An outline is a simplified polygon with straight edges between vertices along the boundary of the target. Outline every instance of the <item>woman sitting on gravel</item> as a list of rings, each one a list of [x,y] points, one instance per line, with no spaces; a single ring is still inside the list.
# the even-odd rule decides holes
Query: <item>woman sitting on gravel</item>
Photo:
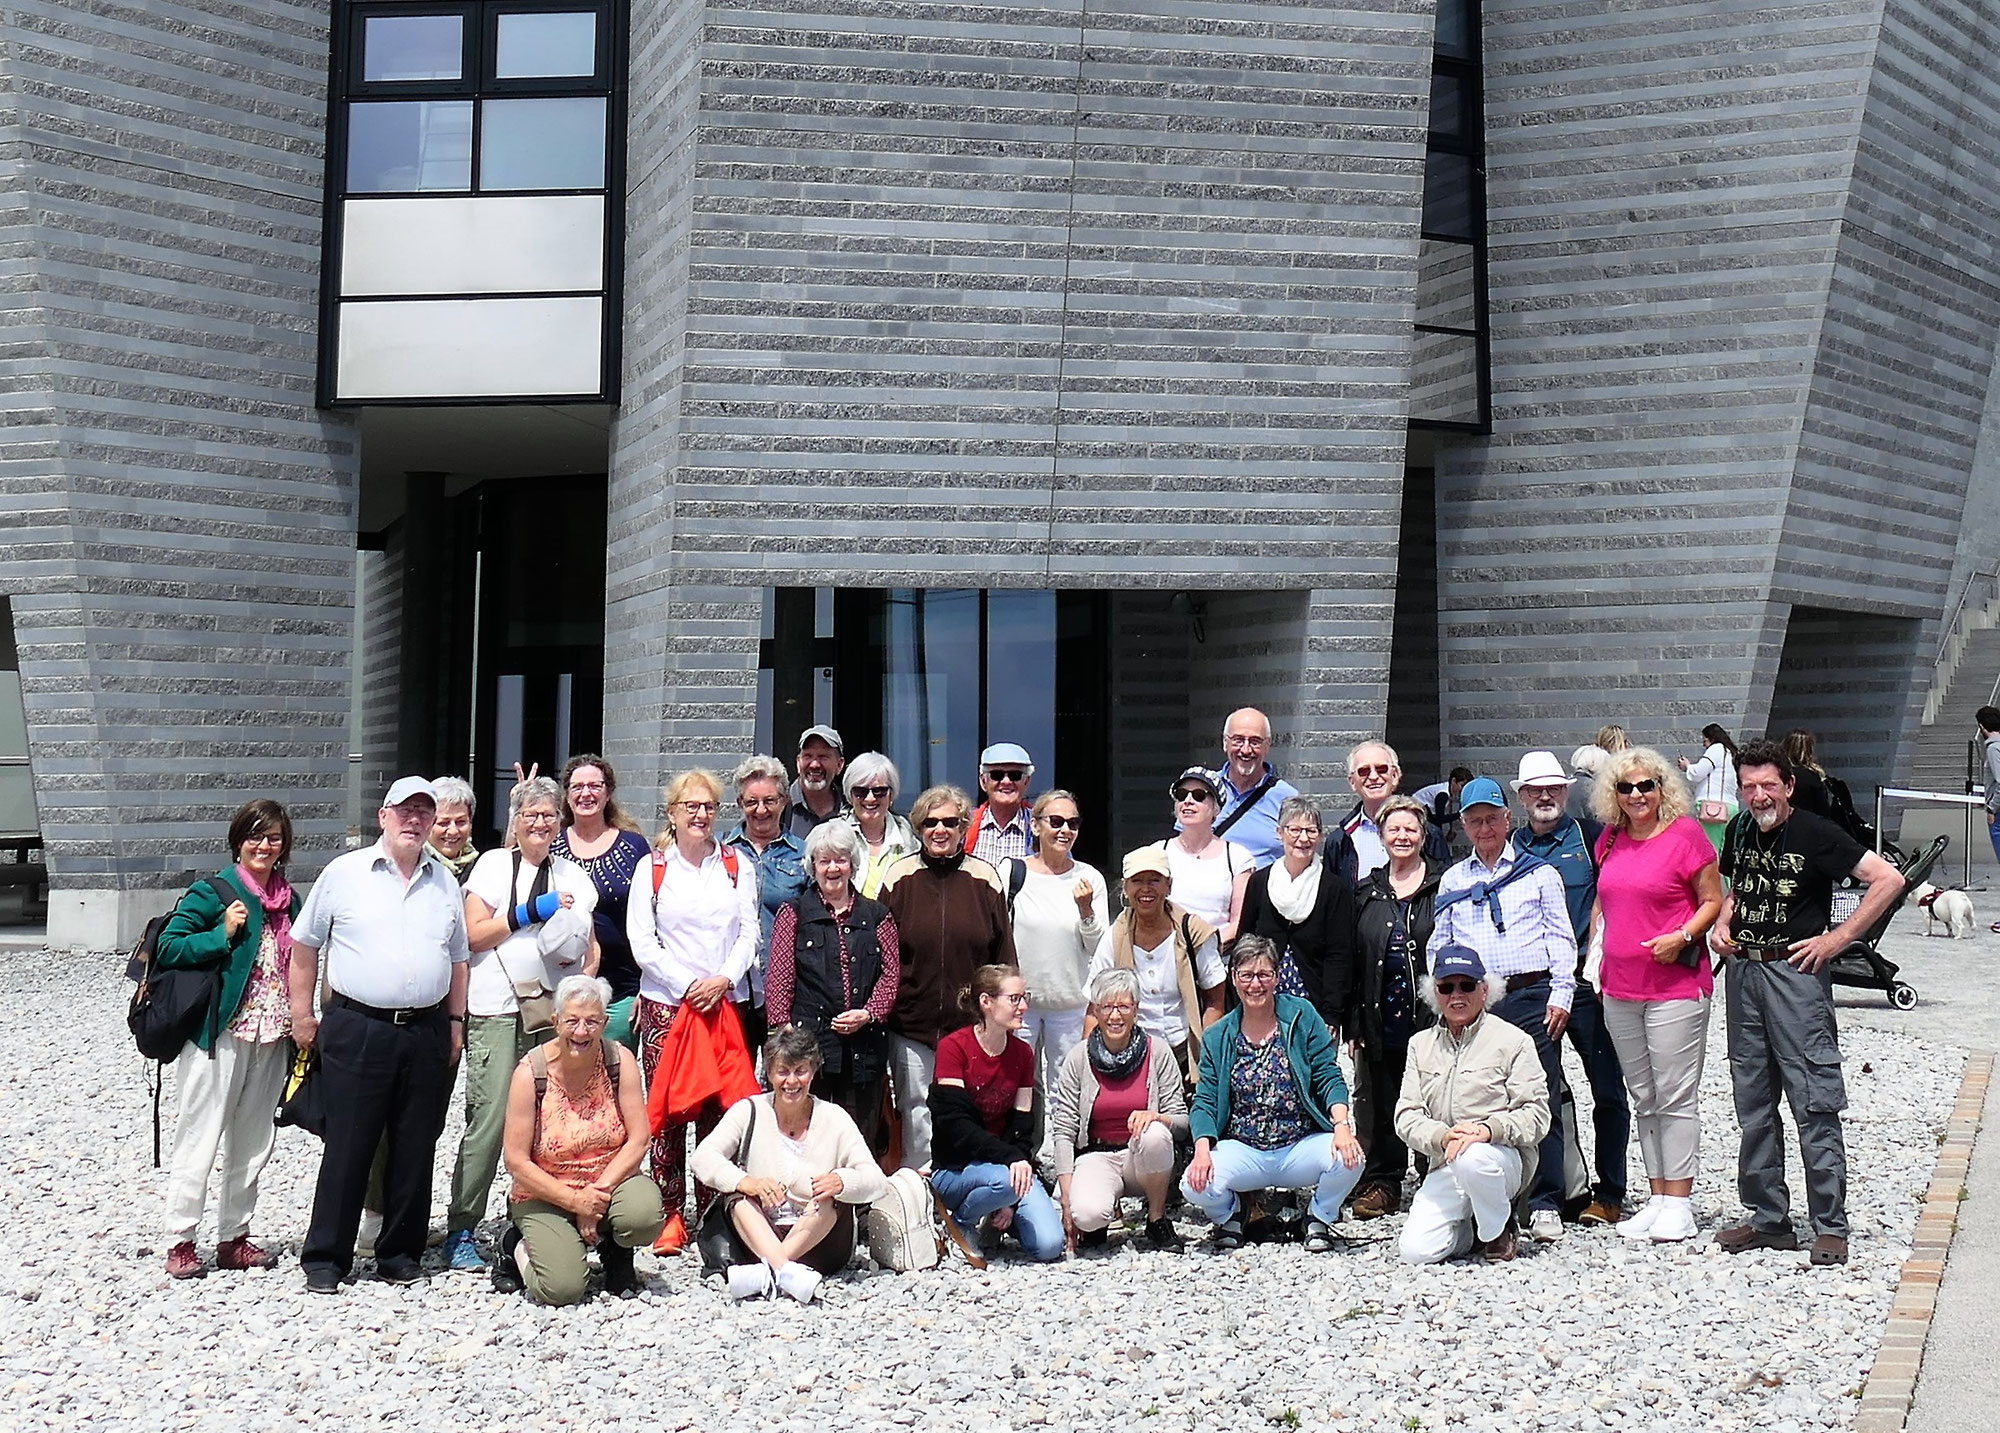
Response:
[[[1210,1027],[1202,1037],[1199,1080],[1190,1120],[1196,1150],[1180,1186],[1185,1197],[1213,1221],[1217,1248],[1238,1248],[1243,1238],[1238,1195],[1248,1190],[1314,1188],[1305,1242],[1310,1251],[1330,1250],[1343,1202],[1360,1177],[1363,1152],[1354,1134],[1335,1045],[1324,1020],[1308,1001],[1277,993],[1278,953],[1269,939],[1244,935],[1231,950],[1228,968],[1240,1005]]]
[[[258,799],[242,804],[230,821],[227,838],[234,865],[193,885],[182,897],[158,937],[156,959],[161,968],[220,967],[220,996],[213,1026],[204,1024],[179,1060],[179,1107],[168,1188],[166,1273],[180,1280],[206,1273],[193,1241],[203,1212],[207,1183],[220,1151],[224,1168],[219,1189],[216,1265],[224,1271],[274,1267],[278,1258],[247,1237],[261,1175],[274,1143],[272,1117],[291,1057],[287,972],[291,950],[290,922],[301,904],[281,871],[293,837],[288,813],[274,800]]]
[[[695,1149],[691,1165],[698,1180],[722,1192],[730,1227],[728,1290],[735,1299],[769,1297],[781,1292],[803,1303],[813,1300],[823,1278],[843,1270],[856,1247],[856,1207],[868,1205],[885,1193],[888,1185],[851,1115],[837,1103],[812,1095],[822,1056],[821,1037],[812,1030],[790,1024],[774,1030],[763,1046],[769,1093],[737,1101]],[[807,843],[825,833],[849,834],[844,826],[828,823],[815,828]]]
[[[1068,1054],[1050,1092],[1049,1127],[1062,1216],[1070,1248],[1104,1247],[1120,1194],[1143,1195],[1147,1202],[1146,1238],[1154,1249],[1177,1249],[1182,1242],[1166,1212],[1176,1137],[1187,1134],[1188,1120],[1183,1076],[1171,1046],[1137,1028],[1139,985],[1135,972],[1116,967],[1100,971],[1087,985],[1088,1012],[1096,1028]]]
[[[508,1096],[504,1140],[505,1161],[513,1182],[509,1210],[511,1226],[503,1237],[494,1275],[495,1286],[511,1291],[525,1285],[532,1296],[547,1304],[566,1305],[580,1301],[585,1291],[588,1249],[598,1248],[606,1292],[628,1296],[639,1291],[632,1250],[657,1238],[665,1219],[658,1185],[638,1171],[648,1149],[649,1130],[638,1064],[629,1050],[605,1038],[611,994],[609,983],[595,976],[571,975],[555,988],[555,1037],[530,1052],[515,1068]]]
[[[1036,1177],[1031,1158],[1033,1054],[1017,1034],[1030,999],[1023,979],[1014,965],[981,965],[959,995],[958,1007],[976,1023],[949,1032],[937,1044],[935,1078],[929,1093],[933,1146],[931,1185],[952,1238],[974,1267],[985,1267],[978,1243],[982,1221],[998,1232],[1012,1232],[1032,1258],[1048,1262],[1062,1256],[1066,1242],[1060,1213]]]

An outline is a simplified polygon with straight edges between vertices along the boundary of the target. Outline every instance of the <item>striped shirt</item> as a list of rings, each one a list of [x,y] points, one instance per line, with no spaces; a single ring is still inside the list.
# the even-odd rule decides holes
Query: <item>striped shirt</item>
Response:
[[[1551,865],[1520,876],[1495,893],[1500,913],[1497,923],[1490,903],[1466,898],[1444,906],[1446,896],[1501,879],[1522,856],[1510,841],[1490,868],[1475,854],[1449,867],[1440,879],[1437,895],[1438,911],[1426,951],[1432,956],[1449,943],[1466,946],[1477,952],[1489,973],[1504,977],[1548,971],[1551,979],[1550,1007],[1570,1010],[1577,966],[1577,948],[1561,878]]]

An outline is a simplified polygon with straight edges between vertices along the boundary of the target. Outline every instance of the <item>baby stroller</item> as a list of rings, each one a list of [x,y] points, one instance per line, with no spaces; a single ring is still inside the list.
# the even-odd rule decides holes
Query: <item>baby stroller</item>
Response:
[[[1898,967],[1879,952],[1877,944],[1916,888],[1926,880],[1949,844],[1949,837],[1941,835],[1906,862],[1894,860],[1905,879],[1904,889],[1895,902],[1860,936],[1834,957],[1827,967],[1833,984],[1884,991],[1894,1009],[1907,1011],[1918,1005],[1917,989],[1898,979]],[[1837,926],[1860,903],[1860,891],[1836,890],[1831,921]]]

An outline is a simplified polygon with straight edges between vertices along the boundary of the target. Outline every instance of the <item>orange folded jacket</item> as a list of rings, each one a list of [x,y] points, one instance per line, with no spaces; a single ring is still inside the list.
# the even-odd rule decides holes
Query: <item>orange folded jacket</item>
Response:
[[[706,1015],[685,1002],[680,1006],[664,1037],[646,1100],[651,1131],[656,1135],[668,1125],[689,1122],[709,1099],[718,1100],[725,1109],[741,1099],[761,1092],[739,1018],[732,1003],[725,997]]]

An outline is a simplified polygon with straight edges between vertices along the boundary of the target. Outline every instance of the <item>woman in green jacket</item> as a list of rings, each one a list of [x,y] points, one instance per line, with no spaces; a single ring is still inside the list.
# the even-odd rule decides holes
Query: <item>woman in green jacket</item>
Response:
[[[205,1023],[178,1060],[179,1105],[167,1200],[167,1274],[181,1280],[206,1273],[194,1241],[205,1205],[207,1181],[220,1151],[223,1166],[218,1201],[216,1266],[223,1269],[272,1268],[278,1259],[247,1237],[260,1177],[275,1140],[273,1117],[291,1054],[287,972],[291,951],[291,921],[301,904],[281,871],[293,840],[289,816],[277,801],[260,798],[241,805],[230,822],[227,842],[236,862],[215,876],[198,881],[185,893],[158,937],[156,959],[164,967],[221,970],[219,1001],[213,1024]]]
[[[1270,939],[1244,935],[1230,951],[1230,975],[1240,1004],[1203,1033],[1199,1077],[1190,1117],[1195,1153],[1180,1185],[1185,1198],[1213,1221],[1217,1247],[1234,1248],[1243,1241],[1238,1194],[1248,1190],[1313,1188],[1305,1247],[1316,1252],[1330,1249],[1342,1205],[1360,1177],[1363,1152],[1354,1135],[1345,1084],[1327,1023],[1307,1000],[1276,993],[1278,953]]]

